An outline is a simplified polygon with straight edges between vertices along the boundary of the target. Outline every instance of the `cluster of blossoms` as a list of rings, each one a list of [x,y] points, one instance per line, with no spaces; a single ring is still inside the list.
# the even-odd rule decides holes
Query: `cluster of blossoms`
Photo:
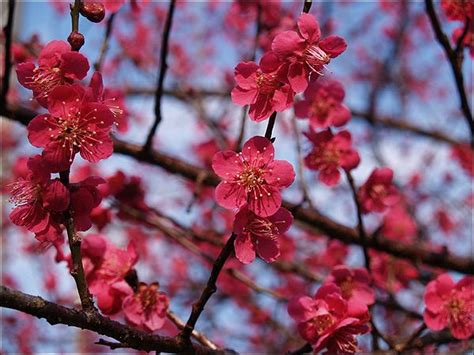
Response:
[[[133,244],[129,244],[126,250],[118,248],[103,236],[90,234],[84,240],[81,246],[87,283],[91,292],[96,298],[98,306],[104,314],[114,315],[122,311],[128,323],[147,331],[155,331],[161,328],[164,324],[169,303],[167,296],[163,292],[159,292],[158,284],[154,283],[149,286],[143,283],[134,286],[129,280],[135,271],[133,268],[139,258]]]
[[[11,188],[11,200],[16,206],[9,216],[14,224],[24,227],[35,234],[39,241],[55,245],[59,251],[57,261],[66,261],[72,271],[74,267],[71,256],[65,256],[57,245],[62,243],[64,227],[71,216],[76,231],[88,231],[97,218],[102,226],[107,223],[107,211],[99,207],[103,197],[114,195],[118,201],[123,200],[144,210],[144,193],[137,181],[125,181],[125,176],[119,172],[107,182],[100,177],[90,176],[78,182],[69,181],[69,172],[77,154],[92,164],[108,157],[113,153],[113,142],[110,135],[114,124],[124,127],[124,112],[103,86],[102,77],[99,71],[93,74],[89,86],[84,86],[78,82],[86,77],[89,67],[88,59],[65,42],[56,40],[47,44],[40,52],[37,65],[31,62],[17,64],[17,73],[19,81],[24,87],[31,90],[36,101],[49,112],[34,117],[27,126],[29,142],[34,146],[42,149],[42,154],[29,158]],[[86,281],[99,309],[106,315],[115,315],[122,312],[128,323],[147,331],[155,331],[164,325],[169,302],[167,296],[159,291],[157,283],[149,285],[128,280],[136,272],[133,268],[139,257],[132,244],[125,250],[118,248],[101,235],[88,235],[81,244]],[[97,3],[83,2],[81,12],[88,11],[88,15],[93,16],[92,11],[97,9]],[[58,172],[61,178],[51,177]],[[100,191],[98,185],[106,185]]]
[[[333,36],[322,39],[319,25],[314,16],[303,13],[298,19],[298,31],[291,30],[282,32],[273,39],[272,50],[263,55],[259,63],[251,62],[243,62],[237,65],[235,72],[235,78],[237,85],[232,91],[232,102],[241,105],[249,105],[249,117],[255,121],[261,121],[269,117],[273,111],[280,112],[290,107],[293,103],[295,93],[303,92],[307,87],[309,82],[318,78],[327,64],[334,58],[341,54],[346,48],[346,43],[341,37]]]
[[[320,288],[319,288],[314,297],[304,296],[292,298],[288,305],[288,312],[297,324],[299,333],[312,347],[315,354],[325,349],[330,353],[353,353],[360,351],[357,346],[356,335],[367,333],[370,329],[367,323],[371,318],[367,307],[375,302],[374,291],[369,287],[370,277],[366,269],[350,269],[345,266],[336,266]]]
[[[464,47],[469,48],[470,56],[474,58],[474,21],[473,23],[474,15],[474,1],[470,0],[441,0],[441,6],[447,18],[452,21],[461,21],[463,24],[452,32],[452,41],[457,44],[462,38],[462,43]],[[466,24],[468,27],[466,34],[464,34]]]
[[[215,197],[218,204],[227,209],[240,209],[235,218],[234,225],[234,232],[237,236],[235,243],[235,250],[237,258],[244,263],[249,263],[254,260],[256,252],[262,259],[268,262],[276,260],[280,253],[279,249],[278,236],[287,231],[292,223],[292,214],[281,206],[282,202],[281,190],[290,186],[294,180],[296,174],[291,164],[287,161],[274,159],[274,147],[270,140],[264,137],[257,136],[248,140],[243,146],[241,154],[233,151],[222,151],[215,154],[212,163],[213,171],[224,180],[216,188]]]

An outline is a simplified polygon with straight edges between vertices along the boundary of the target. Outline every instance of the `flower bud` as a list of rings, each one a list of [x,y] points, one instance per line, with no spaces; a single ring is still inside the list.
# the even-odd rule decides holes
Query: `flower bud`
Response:
[[[68,41],[73,51],[79,51],[82,46],[84,45],[85,41],[84,36],[80,33],[76,31],[72,31],[68,37]]]
[[[105,15],[105,8],[103,4],[99,2],[82,2],[80,8],[80,13],[90,21],[96,23],[100,22],[104,19]]]

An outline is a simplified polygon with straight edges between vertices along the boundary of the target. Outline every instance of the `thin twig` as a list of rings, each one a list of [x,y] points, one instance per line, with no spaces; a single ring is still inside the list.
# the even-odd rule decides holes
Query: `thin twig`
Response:
[[[71,275],[72,275],[75,281],[83,310],[87,312],[97,313],[97,311],[92,300],[92,297],[88,289],[85,277],[84,268],[83,269],[81,250],[81,238],[77,233],[74,225],[74,221],[72,216],[70,206],[64,213],[64,217],[66,221],[66,231],[67,233],[69,246],[71,251],[72,265]],[[61,181],[66,188],[70,189],[69,178],[70,171],[68,170],[60,173],[60,177]]]
[[[4,65],[4,69],[2,86],[2,90],[0,98],[0,106],[5,107],[7,101],[7,97],[10,85],[11,69],[12,64],[11,60],[12,52],[11,53],[12,45],[12,39],[14,18],[15,8],[15,0],[8,0],[8,14],[6,26],[3,29],[5,37]]]
[[[471,147],[474,147],[474,123],[472,114],[470,109],[466,92],[464,85],[464,79],[462,71],[462,52],[457,53],[451,46],[449,39],[442,29],[441,25],[434,8],[433,1],[431,0],[425,0],[426,11],[432,25],[437,40],[444,50],[451,68],[454,78],[460,102],[461,110],[470,129],[471,135]]]
[[[199,318],[203,311],[206,304],[213,294],[217,291],[216,282],[221,271],[226,261],[233,251],[234,249],[234,242],[236,238],[236,234],[232,234],[229,238],[215,261],[206,286],[202,292],[200,298],[193,304],[190,316],[183,330],[180,335],[184,341],[189,341],[189,338]]]
[[[269,119],[265,133],[265,137],[273,142],[272,135],[273,129],[275,124],[277,113],[278,112],[273,112]]]
[[[95,63],[93,68],[97,71],[101,71],[105,57],[109,47],[109,44],[112,32],[114,19],[115,19],[116,13],[112,13],[109,17],[106,24],[106,29],[103,41],[101,47],[99,55],[99,57]]]
[[[148,153],[151,148],[154,135],[156,131],[158,126],[162,119],[162,112],[161,101],[163,94],[163,89],[166,72],[168,67],[167,62],[167,58],[169,47],[168,46],[176,0],[171,0],[170,2],[167,16],[163,32],[160,55],[160,63],[159,74],[156,91],[155,92],[155,109],[154,107],[155,118],[154,122],[150,130],[145,143],[143,147],[143,152]]]

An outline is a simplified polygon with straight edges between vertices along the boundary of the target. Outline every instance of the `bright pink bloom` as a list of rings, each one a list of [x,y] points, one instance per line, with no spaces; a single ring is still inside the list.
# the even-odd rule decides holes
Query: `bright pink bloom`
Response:
[[[60,85],[71,83],[75,80],[81,80],[86,76],[89,69],[89,64],[87,58],[80,53],[72,51],[70,46],[67,42],[55,40],[48,43],[42,50],[39,55],[37,68],[32,62],[18,64],[16,69],[19,82],[25,87],[32,90],[34,96],[42,106],[47,107],[48,102],[47,100],[49,95],[53,89]]]
[[[423,316],[427,327],[436,332],[448,327],[452,334],[457,339],[469,339],[474,333],[474,320],[472,316],[474,311],[474,300],[473,285],[474,279],[468,275],[455,284],[449,274],[446,273],[439,276],[428,284],[424,296],[424,300],[426,307]]]
[[[334,283],[341,289],[341,293],[344,299],[348,301],[348,307],[350,308],[360,303],[368,306],[373,304],[375,301],[375,297],[374,290],[369,286],[370,282],[370,276],[365,268],[355,268],[351,269],[343,265],[335,266],[324,283]]]
[[[416,280],[419,276],[419,270],[406,260],[396,258],[388,254],[370,251],[371,261],[371,275],[377,287],[388,291],[392,293],[400,291],[402,289],[407,287],[411,280]]]
[[[359,154],[351,146],[351,134],[347,131],[342,131],[334,135],[330,130],[317,133],[311,131],[305,134],[314,145],[313,149],[305,158],[305,165],[310,169],[319,171],[319,180],[329,186],[334,186],[340,181],[340,174],[339,167],[348,171],[357,167],[360,161]]]
[[[118,248],[104,237],[100,235],[94,235],[90,234],[84,239],[81,247],[86,278],[91,293],[96,297],[98,306],[104,314],[115,314],[121,310],[123,301],[126,296],[133,294],[131,287],[126,283],[125,278],[137,261],[138,257],[133,244],[129,244],[126,250]]]
[[[310,127],[315,130],[332,126],[338,127],[347,123],[351,117],[351,111],[342,103],[345,96],[345,92],[343,87],[339,82],[332,80],[326,80],[324,81],[315,81],[310,83],[304,94],[305,99],[295,104],[295,113],[297,117],[304,118],[309,118]]]
[[[52,213],[64,211],[68,208],[70,199],[69,192],[67,189],[58,179],[50,180],[50,171],[41,157],[38,155],[29,159],[27,164],[28,170],[28,175],[24,178],[19,178],[16,182],[12,184],[12,188],[10,201],[17,205],[10,214],[10,218],[14,224],[22,226],[35,233],[42,233],[46,231],[52,222],[51,215]]]
[[[35,146],[44,148],[43,157],[50,166],[53,172],[60,172],[68,169],[73,161],[75,154],[79,152],[82,158],[91,162],[96,162],[110,156],[113,151],[113,143],[109,133],[114,120],[113,116],[108,107],[102,104],[87,101],[84,89],[78,85],[63,85],[55,88],[49,95],[48,106],[49,114],[37,115],[28,125],[28,137],[31,144]]]
[[[267,217],[276,213],[282,204],[281,190],[291,185],[295,177],[295,173],[291,164],[287,161],[274,159],[274,147],[268,138],[257,136],[248,140],[244,145],[241,154],[229,150],[216,153],[213,159],[212,166],[215,173],[224,180],[216,188],[215,195],[217,203],[226,209],[239,208],[247,203],[249,210],[261,217]]]
[[[358,351],[356,335],[368,332],[369,328],[366,324],[370,317],[368,313],[367,307],[361,307],[357,309],[352,309],[357,313],[351,313],[347,302],[342,296],[340,288],[333,284],[326,284],[321,287],[313,298],[306,296],[291,299],[288,305],[288,311],[290,315],[298,324],[298,329],[301,336],[312,345],[314,353],[318,353],[325,348],[331,353],[354,353]]]
[[[464,144],[462,145],[457,145],[452,148],[451,153],[451,157],[457,160],[462,168],[469,176],[474,177],[474,154],[469,145]]]
[[[415,222],[411,216],[407,213],[406,208],[401,205],[395,205],[384,215],[383,222],[383,226],[381,232],[383,236],[389,239],[394,240],[401,242],[411,242],[416,235],[417,229]]]
[[[257,216],[246,207],[248,206],[243,206],[235,217],[233,231],[237,236],[234,244],[236,256],[242,263],[246,264],[250,263],[255,259],[256,253],[267,262],[272,262],[276,260],[280,254],[279,241],[279,237],[290,228],[293,218],[291,214],[288,210],[281,208],[274,214],[266,218]]]
[[[472,20],[474,12],[474,1],[470,0],[441,0],[441,6],[447,18],[454,21],[458,20],[461,21],[465,21],[467,18]]]
[[[301,92],[307,89],[310,75],[322,75],[323,68],[329,63],[331,59],[340,55],[347,47],[345,40],[337,36],[329,36],[321,41],[321,32],[317,21],[314,16],[303,13],[298,19],[298,32],[292,31],[285,31],[276,36],[272,44],[272,49],[275,53],[282,61],[286,62],[288,79],[292,88],[296,92]]]
[[[239,63],[235,69],[235,78],[237,85],[231,92],[232,101],[238,105],[250,105],[249,114],[250,118],[255,121],[261,121],[267,118],[275,111],[280,112],[290,107],[293,102],[294,94],[289,85],[282,81],[280,70],[281,63],[273,53],[269,52],[262,57],[258,66],[255,62],[245,62]]]
[[[389,168],[383,167],[385,168],[378,168],[373,171],[366,182],[359,189],[358,194],[364,213],[373,212],[383,212],[386,208],[394,205],[399,201],[400,197],[395,187],[392,183],[393,177],[393,171]]]
[[[126,320],[133,325],[148,331],[153,332],[163,327],[166,318],[166,314],[169,304],[169,300],[165,293],[158,291],[159,287],[158,283],[153,283],[149,286],[144,283],[140,283],[138,289],[134,295],[130,295],[123,301],[123,310]]]

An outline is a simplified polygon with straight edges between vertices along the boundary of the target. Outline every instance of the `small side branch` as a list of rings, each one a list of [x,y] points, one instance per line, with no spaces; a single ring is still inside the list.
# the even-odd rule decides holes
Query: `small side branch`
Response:
[[[4,71],[3,76],[2,89],[0,99],[0,107],[6,107],[7,97],[10,85],[11,69],[12,64],[11,60],[12,52],[11,54],[12,44],[12,39],[14,18],[15,6],[15,0],[8,0],[8,14],[7,21],[6,25],[3,30],[5,37],[4,65]]]
[[[163,89],[166,72],[168,67],[167,62],[167,58],[169,47],[169,39],[171,31],[173,16],[175,8],[175,0],[171,0],[169,6],[168,13],[164,28],[161,46],[160,59],[160,65],[159,74],[156,91],[155,92],[155,106],[154,110],[155,116],[155,120],[150,130],[147,138],[145,143],[143,147],[143,152],[148,153],[152,145],[153,138],[158,126],[162,119],[161,104],[163,93]]]

